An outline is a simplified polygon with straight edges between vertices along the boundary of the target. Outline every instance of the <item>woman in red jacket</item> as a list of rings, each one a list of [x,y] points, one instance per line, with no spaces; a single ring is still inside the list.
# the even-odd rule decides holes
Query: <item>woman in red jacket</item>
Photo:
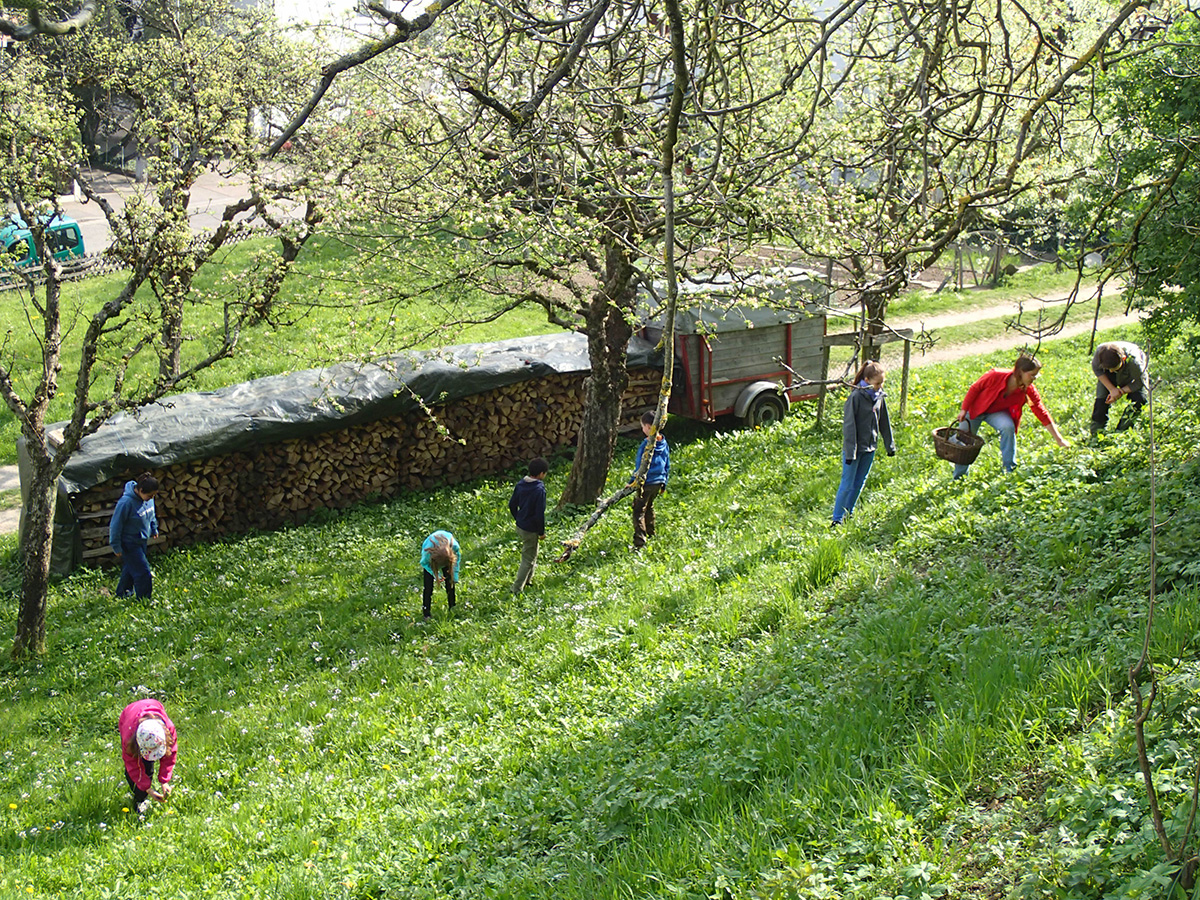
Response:
[[[1024,405],[1028,402],[1036,418],[1051,434],[1060,447],[1066,447],[1070,444],[1062,437],[1050,413],[1033,385],[1042,367],[1034,357],[1019,356],[1012,370],[999,368],[989,371],[975,382],[968,390],[958,414],[959,430],[977,433],[980,424],[985,421],[999,433],[1001,461],[1005,472],[1014,471],[1016,456],[1016,435]],[[969,466],[956,464],[953,477],[957,479],[966,473]]]

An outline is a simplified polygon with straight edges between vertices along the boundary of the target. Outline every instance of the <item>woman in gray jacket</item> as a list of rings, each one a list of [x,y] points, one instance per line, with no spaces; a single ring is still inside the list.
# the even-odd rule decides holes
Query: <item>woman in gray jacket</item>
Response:
[[[843,465],[841,481],[835,500],[831,525],[836,526],[852,513],[872,466],[875,453],[881,437],[888,456],[894,456],[896,448],[883,390],[886,371],[879,362],[870,361],[863,364],[853,379],[854,386],[844,405],[843,438]]]

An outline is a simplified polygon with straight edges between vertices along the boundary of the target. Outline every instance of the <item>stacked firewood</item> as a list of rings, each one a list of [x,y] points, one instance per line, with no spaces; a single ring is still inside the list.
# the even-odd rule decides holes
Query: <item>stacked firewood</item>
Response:
[[[161,486],[156,504],[162,535],[156,546],[181,546],[253,530],[270,530],[300,522],[317,510],[343,508],[372,497],[389,498],[405,490],[425,490],[501,471],[539,455],[545,455],[574,443],[582,416],[584,374],[570,374],[525,381],[467,397],[447,405],[313,435],[164,467],[154,472]],[[131,470],[82,492],[71,498],[81,526],[84,562],[112,562],[108,541],[108,522],[126,481],[140,474]],[[630,429],[657,400],[662,372],[649,368],[630,371],[630,383],[623,399],[622,425]]]

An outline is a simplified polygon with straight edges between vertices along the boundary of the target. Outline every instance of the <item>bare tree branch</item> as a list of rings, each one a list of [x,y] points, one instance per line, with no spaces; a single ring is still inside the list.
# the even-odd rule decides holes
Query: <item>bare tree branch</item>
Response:
[[[410,40],[430,28],[440,14],[458,4],[461,0],[434,0],[417,18],[409,20],[375,2],[369,3],[368,8],[373,12],[384,17],[397,30],[378,41],[372,41],[324,66],[321,72],[321,79],[308,101],[286,126],[264,154],[267,159],[273,158],[304,125],[338,76],[363,64]]]

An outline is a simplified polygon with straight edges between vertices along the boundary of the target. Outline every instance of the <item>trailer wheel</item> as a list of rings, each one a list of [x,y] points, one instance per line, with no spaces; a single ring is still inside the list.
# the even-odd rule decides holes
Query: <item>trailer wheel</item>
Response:
[[[787,403],[778,393],[771,391],[764,391],[754,398],[743,417],[743,422],[747,428],[756,428],[774,424],[782,420],[787,410]]]

